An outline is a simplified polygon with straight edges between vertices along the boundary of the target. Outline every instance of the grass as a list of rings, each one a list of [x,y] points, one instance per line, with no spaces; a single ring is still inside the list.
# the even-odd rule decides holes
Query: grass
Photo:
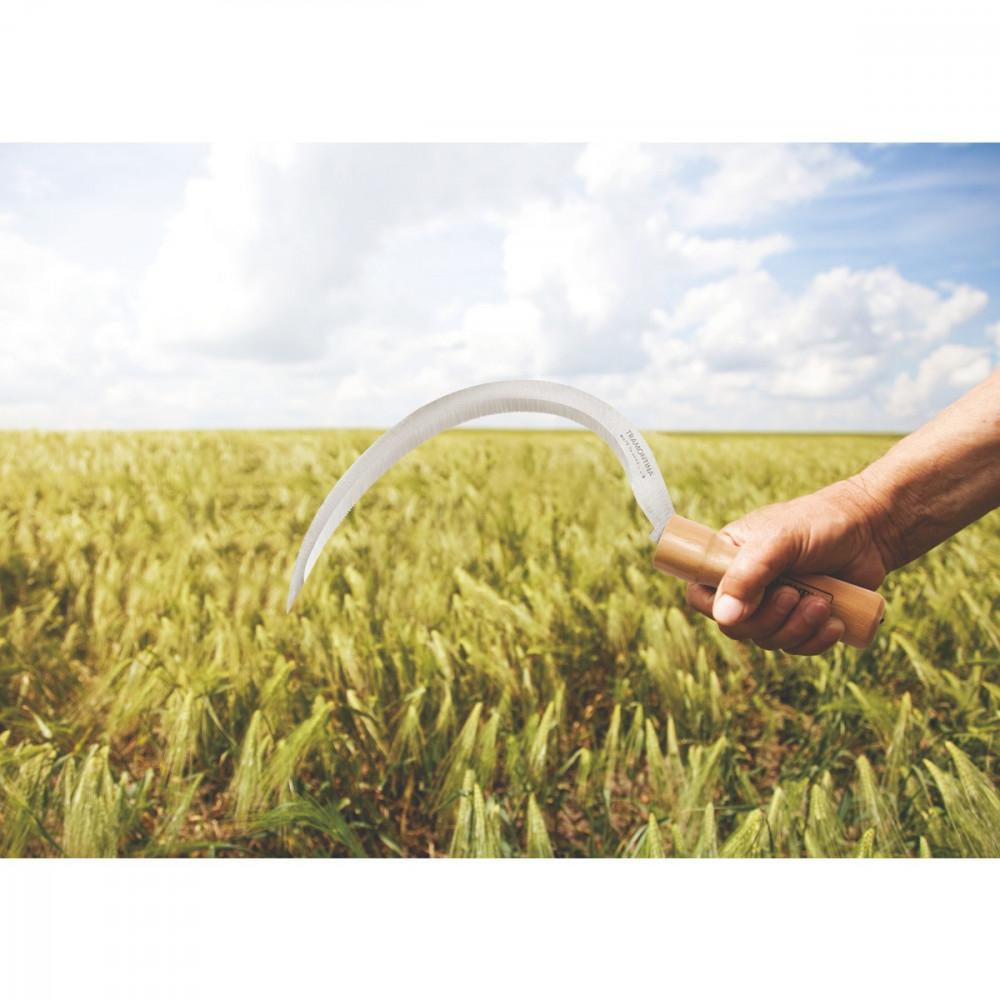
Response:
[[[574,432],[454,432],[424,445],[379,482],[333,537],[291,614],[283,612],[291,566],[308,522],[333,482],[375,435],[370,431],[268,433],[0,434],[0,855],[97,856],[964,856],[1000,854],[997,745],[1000,731],[1000,515],[994,513],[886,582],[888,619],[872,647],[800,660],[729,641],[682,605],[682,585],[653,571],[647,527],[609,450],[593,435]],[[881,437],[650,435],[680,512],[717,526],[762,503],[804,492],[858,469],[891,443]]]

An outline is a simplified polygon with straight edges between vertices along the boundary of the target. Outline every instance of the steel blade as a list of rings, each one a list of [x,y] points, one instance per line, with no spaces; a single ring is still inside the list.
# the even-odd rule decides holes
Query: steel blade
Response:
[[[513,412],[537,412],[563,417],[594,431],[611,447],[625,471],[636,500],[652,525],[651,540],[657,541],[674,509],[667,488],[652,452],[641,433],[615,409],[594,396],[573,387],[547,381],[515,380],[476,385],[441,397],[414,411],[377,439],[340,478],[321,505],[304,538],[292,574],[287,607],[290,608],[328,538],[361,497],[390,467],[419,445],[442,431],[477,418]]]

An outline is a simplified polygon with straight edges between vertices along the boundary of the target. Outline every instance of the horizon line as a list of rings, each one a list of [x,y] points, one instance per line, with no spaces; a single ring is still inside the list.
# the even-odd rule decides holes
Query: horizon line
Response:
[[[395,425],[382,427],[344,425],[346,426],[260,427],[221,426],[217,427],[154,427],[110,428],[104,427],[56,428],[0,427],[0,434],[135,434],[256,433],[303,433],[346,432],[385,433]],[[751,429],[674,429],[639,427],[641,433],[648,434],[739,436],[745,435],[794,436],[799,435],[822,436],[905,436],[917,429],[797,429],[791,430]],[[570,433],[593,434],[586,427],[526,427],[492,426],[471,427],[460,425],[440,431],[435,437],[454,432],[471,433],[495,432],[506,433]]]

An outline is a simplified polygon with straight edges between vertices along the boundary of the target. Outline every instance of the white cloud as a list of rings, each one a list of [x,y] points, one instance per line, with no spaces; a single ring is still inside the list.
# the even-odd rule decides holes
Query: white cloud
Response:
[[[69,410],[70,420],[99,420],[99,408],[95,405],[105,377],[113,367],[112,357],[127,339],[126,320],[118,278],[108,271],[90,269],[25,239],[5,226],[0,228],[0,341],[3,351],[3,363],[0,367],[0,421],[11,426],[59,418],[61,409]],[[80,395],[85,405],[77,409]]]
[[[528,299],[518,299],[498,304],[476,304],[466,311],[459,341],[457,354],[462,364],[473,378],[511,377],[520,372],[529,375],[544,373],[552,362],[549,354],[550,346],[544,335],[542,314],[540,309]]]
[[[441,393],[493,377],[555,377],[589,388],[649,426],[728,427],[884,426],[888,417],[917,420],[982,371],[985,353],[951,343],[963,323],[984,310],[986,294],[967,285],[931,285],[912,281],[892,267],[830,267],[793,292],[768,268],[795,249],[779,214],[864,174],[852,152],[836,147],[641,147],[409,146],[403,147],[219,146],[186,188],[182,206],[165,219],[162,245],[140,283],[126,287],[118,276],[71,261],[16,234],[16,212],[0,217],[0,331],[6,350],[0,422],[136,426],[385,424]],[[1000,323],[986,330],[1000,350]]]
[[[954,285],[940,291],[904,279],[894,268],[886,267],[865,271],[855,271],[842,267],[817,276],[790,320],[798,341],[827,343],[849,341],[860,347],[875,341],[883,348],[932,343],[943,339],[985,307],[988,298],[984,292],[965,285]]]
[[[648,177],[653,167],[653,158],[637,144],[596,143],[588,146],[577,161],[576,171],[583,178],[588,193],[597,195],[629,188]]]
[[[504,262],[507,287],[511,296],[544,295],[550,291],[560,293],[573,317],[594,327],[607,320],[622,294],[625,275],[620,273],[628,258],[619,250],[616,224],[601,205],[582,200],[573,200],[559,206],[537,201],[527,205],[507,221],[504,245]]]
[[[770,275],[758,269],[688,290],[674,310],[657,312],[642,341],[653,363],[648,377],[657,377],[663,344],[670,345],[670,367],[680,360],[704,362],[700,373],[688,372],[687,385],[708,398],[714,388],[724,390],[731,404],[740,404],[748,416],[765,398],[838,401],[866,397],[893,375],[900,362],[920,357],[926,343],[947,337],[984,307],[986,296],[965,286],[952,286],[947,294],[907,281],[891,268],[857,271],[839,268],[817,275],[799,296],[789,295]],[[982,349],[966,356],[958,346],[940,348],[917,390],[905,375],[891,394],[893,416],[917,414],[930,399],[940,364],[965,359],[965,368],[947,369],[953,386],[981,371]],[[900,402],[909,395],[913,404],[903,413]]]
[[[786,205],[817,196],[839,181],[859,175],[863,168],[849,152],[831,147],[786,147],[590,146],[577,159],[576,168],[586,192],[531,200],[503,218],[505,287],[512,298],[532,298],[543,311],[545,333],[556,342],[552,354],[554,370],[565,375],[611,370],[639,370],[645,362],[639,334],[655,311],[676,300],[698,278],[757,270],[767,258],[792,250],[792,240],[782,232],[759,235],[707,235],[696,230],[725,224],[744,225]]]
[[[480,299],[456,297],[446,306],[412,290],[404,296],[379,281],[388,252],[408,233],[452,231],[475,225],[503,233],[503,287],[516,317],[530,301],[546,348],[529,352],[532,361],[562,373],[637,368],[643,363],[638,337],[653,308],[679,293],[694,277],[757,269],[765,259],[792,248],[785,235],[708,237],[676,227],[678,218],[694,223],[746,222],[781,205],[812,197],[861,168],[848,152],[828,147],[592,147],[579,153],[570,148],[492,147],[298,147],[214,148],[205,175],[190,181],[185,199],[142,286],[138,306],[140,341],[148,363],[168,370],[182,357],[258,358],[275,364],[337,357],[345,374],[356,369],[380,327],[403,326],[407,341],[440,361],[441,331],[450,329],[446,317],[486,315],[503,305],[493,289]],[[587,194],[567,188],[567,168],[574,162]],[[424,254],[419,239],[406,244],[411,271]]]
[[[503,218],[505,288],[512,299],[531,298],[543,312],[545,334],[553,340],[552,369],[565,375],[604,370],[638,370],[644,362],[639,335],[655,310],[683,293],[692,281],[709,276],[754,270],[770,257],[791,250],[792,240],[780,233],[749,237],[705,236],[671,227],[671,211],[643,197],[632,202],[574,195],[558,200],[535,199]]]
[[[724,226],[741,226],[764,218],[775,211],[819,197],[836,184],[864,176],[865,168],[850,151],[842,147],[812,144],[800,145],[687,145],[679,144],[648,146],[598,144],[587,147],[575,165],[589,195],[622,201],[630,194],[643,196],[647,206],[654,205],[675,229],[714,229]]]
[[[715,365],[722,367],[745,354],[766,361],[780,349],[887,354],[943,339],[983,309],[987,300],[985,293],[966,286],[952,286],[948,294],[908,281],[890,267],[859,271],[839,267],[815,276],[801,296],[788,296],[773,277],[761,270],[746,272],[688,290],[675,309],[660,316],[660,324],[669,331],[687,331],[696,346],[705,350]]]
[[[372,146],[214,147],[204,176],[189,181],[183,208],[170,222],[165,240],[140,290],[139,329],[148,346],[230,357],[256,357],[273,362],[323,357],[331,345],[339,349],[338,334],[366,313],[357,293],[364,267],[397,232],[431,222],[439,225],[508,209],[526,191],[547,192],[570,163],[571,151],[563,148],[563,147]]]
[[[914,375],[905,372],[900,374],[892,385],[887,404],[890,413],[900,417],[912,416],[932,401],[936,408],[940,408],[989,375],[992,368],[987,351],[983,348],[957,344],[946,344],[938,348],[921,362]]]
[[[792,239],[782,234],[774,234],[759,238],[707,238],[678,231],[670,231],[663,239],[663,248],[668,254],[675,255],[683,261],[694,274],[703,275],[735,270],[740,271],[752,270],[759,267],[766,258],[790,251],[793,247]]]
[[[992,338],[996,347],[998,354],[1000,354],[1000,322],[992,324],[986,328],[987,335]]]
[[[693,350],[700,354],[712,368],[723,369],[739,366],[753,359],[768,359],[777,347],[781,333],[774,320],[787,309],[787,301],[778,283],[764,271],[757,270],[738,274],[712,283],[696,286],[686,291],[677,306],[671,311],[659,310],[654,314],[658,326],[672,334],[682,334]],[[646,337],[646,347],[652,350],[656,340],[655,333]]]
[[[864,173],[864,168],[850,152],[840,148],[822,145],[778,146],[752,144],[715,147],[709,154],[710,165],[691,196],[684,199],[681,223],[694,228],[713,227],[745,223],[762,217],[776,210],[815,198],[837,183],[857,178]]]
[[[109,272],[90,270],[26,240],[8,229],[0,229],[0,327],[6,356],[48,364],[69,371],[90,354],[92,339],[108,335],[116,321],[118,284],[115,276]]]

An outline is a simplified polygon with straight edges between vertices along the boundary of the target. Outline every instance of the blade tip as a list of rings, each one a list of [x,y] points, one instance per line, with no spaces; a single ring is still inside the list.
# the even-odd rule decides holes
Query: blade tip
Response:
[[[298,573],[294,574],[290,584],[286,605],[286,613],[290,612],[303,584],[303,580]]]

